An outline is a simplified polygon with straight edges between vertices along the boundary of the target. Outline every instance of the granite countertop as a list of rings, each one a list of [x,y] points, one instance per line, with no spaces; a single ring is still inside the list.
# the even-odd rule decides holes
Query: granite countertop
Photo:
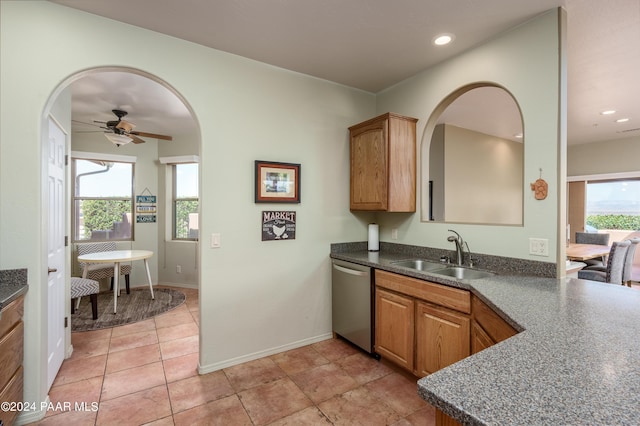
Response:
[[[20,296],[26,293],[28,289],[27,280],[27,269],[13,269],[11,270],[0,270],[0,317],[3,308]]]
[[[471,290],[521,333],[418,381],[418,393],[427,401],[463,424],[476,425],[585,425],[640,424],[640,339],[636,336],[640,321],[640,291],[626,287],[570,278],[560,279],[513,275],[501,275],[475,280],[457,280],[396,267],[390,263],[396,260],[407,259],[407,255],[379,254],[377,261],[365,251],[331,253],[332,257]]]

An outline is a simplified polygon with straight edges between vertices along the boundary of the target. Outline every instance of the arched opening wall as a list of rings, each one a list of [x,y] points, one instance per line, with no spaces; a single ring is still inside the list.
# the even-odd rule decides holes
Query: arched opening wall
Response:
[[[0,29],[1,96],[0,181],[1,216],[0,269],[27,268],[30,286],[25,305],[25,378],[25,400],[40,402],[46,399],[41,355],[47,339],[42,307],[46,300],[46,234],[41,220],[45,207],[39,195],[43,192],[41,124],[49,100],[55,98],[66,80],[81,72],[102,67],[121,67],[138,70],[169,83],[187,102],[200,126],[201,193],[202,237],[199,257],[200,307],[200,370],[205,372],[331,337],[330,267],[329,252],[331,243],[364,240],[370,216],[349,213],[349,156],[347,127],[375,115],[375,95],[320,80],[47,2],[1,2]],[[276,161],[301,164],[301,203],[286,205],[254,203],[254,160]],[[261,217],[263,211],[295,211],[298,219],[296,239],[287,241],[261,241]],[[221,234],[221,248],[211,248],[210,238],[213,233]],[[126,53],[104,55],[109,46],[126,47]]]

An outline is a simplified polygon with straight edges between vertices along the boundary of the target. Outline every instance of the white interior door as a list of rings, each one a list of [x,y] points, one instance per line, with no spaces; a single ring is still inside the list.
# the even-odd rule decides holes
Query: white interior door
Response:
[[[47,389],[50,389],[63,361],[65,352],[64,341],[65,291],[65,278],[66,274],[65,259],[65,219],[66,215],[65,200],[65,166],[66,134],[53,119],[49,118],[48,163],[48,266],[49,269],[47,293],[48,305],[48,315],[47,382]]]

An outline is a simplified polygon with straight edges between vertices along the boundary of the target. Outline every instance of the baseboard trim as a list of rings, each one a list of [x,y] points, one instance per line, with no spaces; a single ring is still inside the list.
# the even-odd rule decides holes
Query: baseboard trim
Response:
[[[48,407],[51,402],[48,394],[46,400],[40,404],[40,407],[36,406],[36,411],[24,411],[16,417],[14,424],[17,425],[25,425],[37,422],[41,420],[46,416],[47,410],[42,409]]]
[[[205,365],[198,364],[198,373],[202,375],[240,364],[283,352],[305,346],[322,341],[327,340],[333,337],[333,333],[327,333],[321,335],[306,339],[301,340],[284,345],[256,352],[216,363]]]
[[[159,282],[155,285],[161,286],[165,286],[182,288],[193,289],[198,290],[199,288],[197,284],[186,284],[182,283],[164,282]],[[139,285],[142,286],[148,287],[147,283],[143,284]]]

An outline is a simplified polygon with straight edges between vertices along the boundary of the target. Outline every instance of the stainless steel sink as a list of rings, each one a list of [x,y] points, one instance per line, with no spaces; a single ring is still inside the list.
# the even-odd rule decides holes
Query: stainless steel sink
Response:
[[[491,272],[473,269],[463,267],[453,266],[449,267],[443,268],[429,271],[435,274],[444,275],[452,277],[459,279],[478,279],[488,277],[496,275]]]
[[[431,271],[442,268],[442,264],[434,261],[430,261],[419,259],[410,259],[406,260],[391,262],[394,266],[404,267],[413,269],[421,271]]]

